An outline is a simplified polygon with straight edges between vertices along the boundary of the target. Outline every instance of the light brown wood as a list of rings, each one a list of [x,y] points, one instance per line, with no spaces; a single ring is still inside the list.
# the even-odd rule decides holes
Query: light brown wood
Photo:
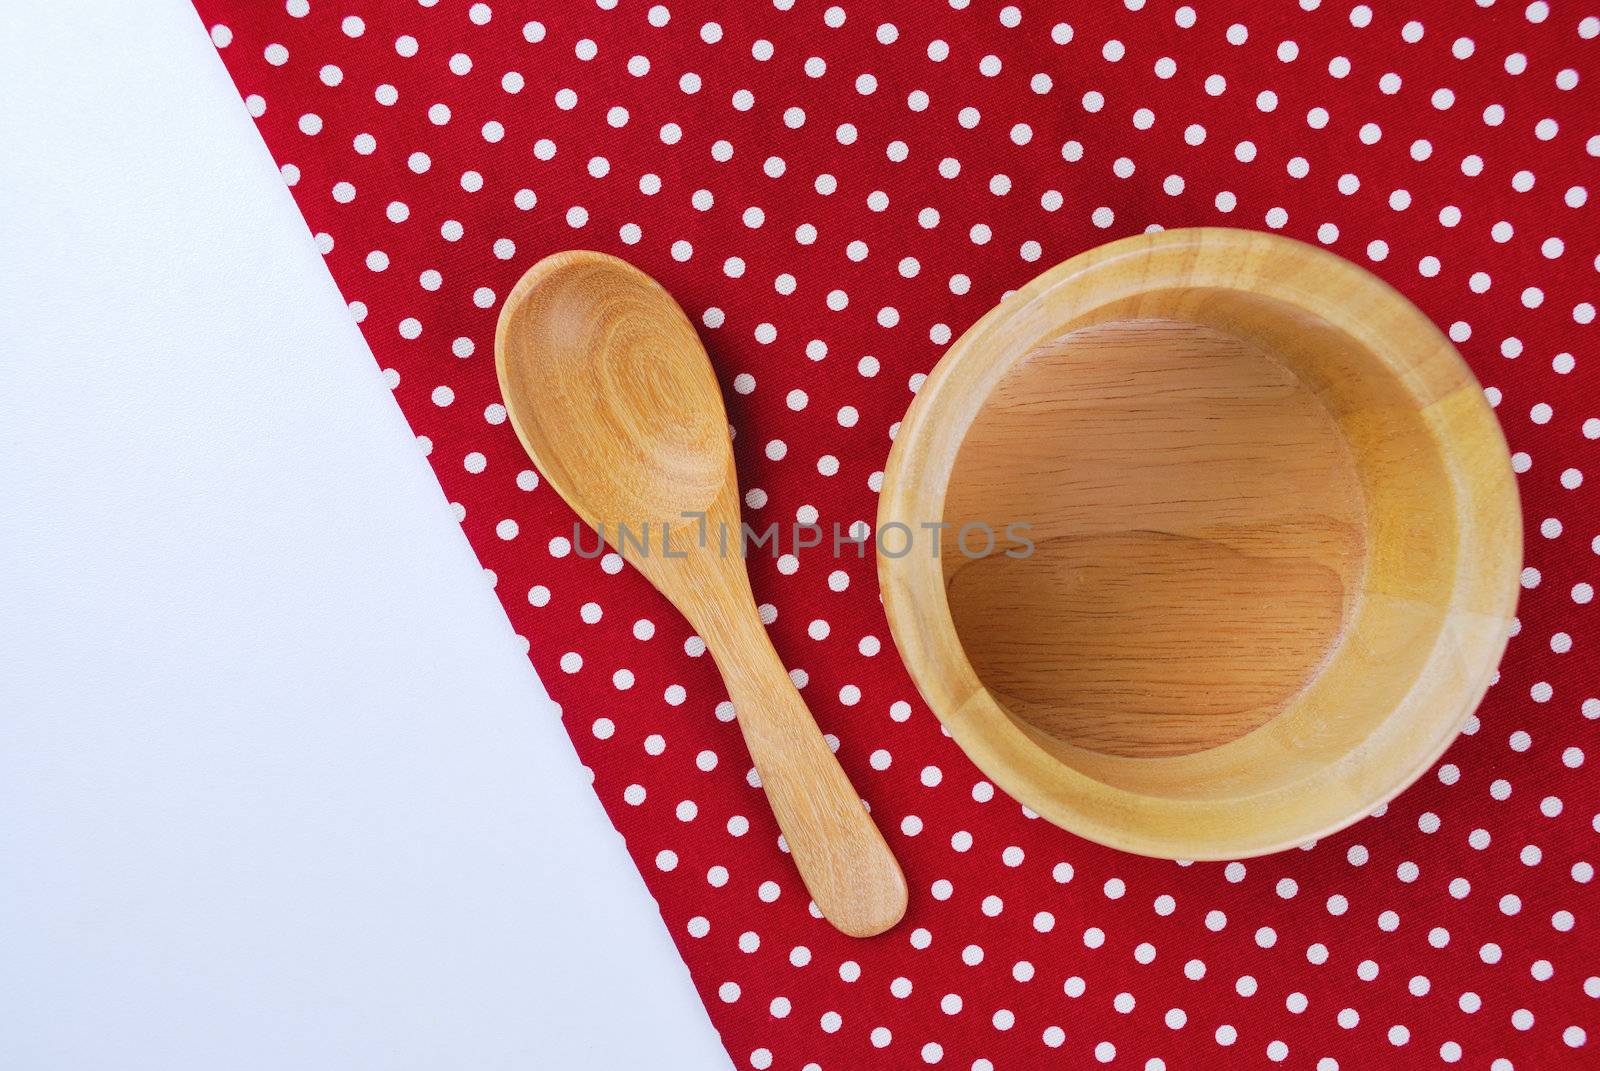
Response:
[[[1346,592],[1358,586],[1365,550],[1361,495],[1350,452],[1327,409],[1293,373],[1238,335],[1193,322],[1153,318],[1111,321],[1075,330],[1039,348],[999,381],[962,443],[946,499],[945,518],[958,525],[1002,518],[1031,521],[1037,552],[1028,559],[945,557],[946,584],[958,634],[979,676],[1009,708],[1053,736],[1096,750],[1129,756],[1196,752],[1240,736],[1275,717],[1308,680],[1341,631]]]
[[[741,555],[738,487],[723,400],[705,350],[681,308],[653,279],[616,258],[575,250],[546,257],[527,272],[507,297],[497,325],[496,360],[502,394],[515,431],[542,474],[580,516],[674,603],[704,640],[727,686],[746,743],[797,868],[819,910],[841,931],[868,937],[892,927],[905,913],[908,889],[898,864],[800,698],[761,623]],[[648,535],[647,551],[634,539],[619,537],[619,524]],[[724,554],[719,533],[726,531],[729,550]]]
[[[899,429],[884,479],[878,527],[943,520],[953,526],[1030,524],[1031,556],[878,555],[886,609],[897,644],[923,695],[973,761],[1019,800],[1063,827],[1131,852],[1187,859],[1235,858],[1305,843],[1356,820],[1415,780],[1451,741],[1490,683],[1509,633],[1520,573],[1521,516],[1503,436],[1469,369],[1426,317],[1380,280],[1336,256],[1273,234],[1198,228],[1139,236],[1093,250],[1050,270],[1007,299],[956,342],[927,380]]]

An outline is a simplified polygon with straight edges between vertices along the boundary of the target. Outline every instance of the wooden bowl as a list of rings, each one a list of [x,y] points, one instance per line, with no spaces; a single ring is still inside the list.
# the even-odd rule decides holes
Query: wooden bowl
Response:
[[[925,382],[899,428],[884,478],[878,522],[880,580],[892,633],[914,681],[955,740],[990,779],[1043,817],[1087,838],[1140,854],[1185,859],[1237,858],[1299,845],[1356,821],[1414,781],[1450,743],[1491,682],[1509,634],[1520,579],[1521,512],[1504,439],[1479,385],[1449,342],[1419,310],[1377,278],[1335,255],[1274,235],[1226,229],[1187,229],[1137,236],[1094,249],[1045,272],[994,308],[953,345]],[[947,521],[939,557],[890,526],[922,536]],[[985,524],[997,542],[984,556]]]

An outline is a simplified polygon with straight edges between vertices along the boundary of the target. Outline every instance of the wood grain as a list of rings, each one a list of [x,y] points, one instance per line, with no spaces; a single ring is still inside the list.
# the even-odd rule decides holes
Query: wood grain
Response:
[[[1303,383],[1259,348],[1225,331],[1182,321],[1141,318],[1083,327],[1030,353],[997,384],[961,445],[944,510],[952,524],[1030,522],[1037,551],[1031,558],[947,556],[945,565],[951,612],[975,670],[997,697],[1039,729],[1080,746],[1119,755],[1183,754],[1225,743],[1269,721],[1306,684],[1341,633],[1348,598],[1358,587],[1365,549],[1364,522],[1354,463],[1330,414]]]
[[[884,480],[878,526],[938,517],[954,525],[1031,523],[1032,557],[878,557],[890,627],[914,680],[956,740],[998,784],[1054,822],[1119,848],[1179,858],[1232,858],[1302,843],[1352,821],[1407,785],[1447,746],[1488,685],[1509,632],[1520,572],[1520,513],[1504,441],[1478,386],[1454,349],[1422,314],[1378,279],[1331,254],[1275,236],[1220,228],[1141,235],[1088,252],[1050,270],[1007,299],[956,342],[922,387],[897,435]]]
[[[496,337],[497,372],[511,422],[537,467],[569,505],[678,608],[706,643],[726,683],[746,744],[800,874],[820,911],[844,933],[867,937],[892,927],[904,914],[908,891],[897,863],[805,706],[762,626],[743,562],[737,553],[722,554],[716,533],[726,530],[736,548],[740,522],[738,488],[724,404],[710,362],[682,309],[655,281],[617,258],[576,250],[544,258],[523,276],[502,307]],[[619,525],[651,534],[646,544],[619,537]],[[708,539],[699,541],[700,522],[683,514],[704,513]]]

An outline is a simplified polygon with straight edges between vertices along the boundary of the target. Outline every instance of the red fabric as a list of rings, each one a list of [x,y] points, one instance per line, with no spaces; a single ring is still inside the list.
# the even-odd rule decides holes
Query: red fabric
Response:
[[[651,889],[737,1067],[794,1069],[1220,1066],[1558,1068],[1600,1066],[1600,904],[1592,878],[1600,826],[1600,627],[1591,587],[1600,582],[1600,356],[1596,344],[1600,20],[1572,4],[1219,3],[917,4],[600,0],[551,3],[197,0],[197,6],[496,587]],[[1194,224],[1274,228],[1359,261],[1394,284],[1452,334],[1492,396],[1517,459],[1528,531],[1520,630],[1480,714],[1439,765],[1383,812],[1311,848],[1238,863],[1184,865],[1115,853],[1038,821],[989,785],[940,730],[893,654],[870,559],[832,561],[827,543],[794,562],[751,565],[776,645],[903,863],[914,894],[905,923],[872,941],[843,938],[812,914],[758,789],[713,666],[670,607],[632,569],[560,552],[574,518],[530,468],[499,406],[491,345],[499,300],[535,258],[569,246],[624,255],[663,282],[698,323],[726,391],[751,523],[786,522],[811,506],[824,526],[871,520],[892,429],[948,338],[1041,269],[1097,243],[1152,227]]]

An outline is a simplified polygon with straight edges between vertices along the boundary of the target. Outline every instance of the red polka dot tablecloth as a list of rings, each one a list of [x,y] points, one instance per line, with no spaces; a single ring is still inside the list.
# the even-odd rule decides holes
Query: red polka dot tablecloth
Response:
[[[651,890],[737,1068],[840,1071],[929,1067],[968,1069],[1457,1066],[1496,1071],[1600,1067],[1600,788],[1600,627],[1593,590],[1600,581],[1600,215],[1600,3],[1127,0],[1081,3],[560,0],[546,3],[341,0],[197,0],[196,6],[535,664]],[[942,732],[895,658],[870,557],[833,559],[830,546],[752,562],[754,586],[775,645],[902,862],[913,890],[909,916],[887,936],[853,941],[817,918],[780,843],[711,660],[681,618],[620,558],[576,553],[572,514],[530,467],[501,408],[491,354],[498,304],[527,265],[557,248],[590,247],[627,257],[663,282],[699,325],[728,399],[747,521],[871,524],[893,427],[948,342],[1014,287],[1085,247],[1152,228],[1203,224],[1271,229],[1336,251],[1391,281],[1449,332],[1485,385],[1513,449],[1528,531],[1520,620],[1497,681],[1464,735],[1421,781],[1376,814],[1310,848],[1240,862],[1190,865],[1119,854],[1051,827],[993,788]]]

